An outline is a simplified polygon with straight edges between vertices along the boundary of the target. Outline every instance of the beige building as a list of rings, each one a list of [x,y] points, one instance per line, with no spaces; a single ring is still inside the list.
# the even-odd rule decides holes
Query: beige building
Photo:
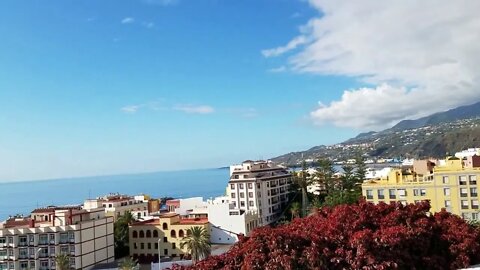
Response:
[[[433,164],[429,161],[424,161],[424,166],[419,162],[415,164],[420,169],[418,174],[415,170],[404,170],[398,169],[392,170],[388,176],[378,179],[367,180],[362,185],[362,191],[366,200],[374,203],[398,201],[404,203],[413,203],[425,200],[429,200],[431,204],[431,212],[437,212],[443,209],[467,219],[480,220],[479,198],[478,191],[480,187],[480,168],[477,156],[461,159],[454,157],[450,157],[444,160],[437,161],[437,164]]]
[[[150,197],[145,195],[132,196],[119,194],[111,194],[85,201],[85,204],[95,204],[100,203],[105,209],[106,216],[114,217],[114,220],[116,220],[121,216],[122,216],[127,212],[131,212],[135,219],[141,220],[150,218],[149,205]]]
[[[46,270],[55,269],[55,257],[60,254],[66,254],[70,256],[70,263],[71,269],[80,269],[87,270],[93,268],[96,264],[114,262],[114,239],[113,218],[105,216],[104,208],[83,208],[79,206],[66,206],[64,207],[52,207],[35,209],[29,217],[13,217],[0,224],[0,269],[17,270]]]
[[[186,219],[181,219],[179,214],[169,213],[163,214],[153,219],[134,223],[129,228],[130,250],[130,255],[142,263],[158,262],[158,253],[161,257],[182,258],[186,254],[187,250],[180,247],[182,240],[187,234],[187,230],[197,226],[202,227],[209,231],[209,223],[206,218]]]
[[[260,226],[271,224],[279,219],[290,198],[289,197],[291,193],[290,187],[292,183],[292,177],[285,167],[275,165],[274,163],[267,161],[252,161],[248,160],[239,165],[232,165],[230,168],[230,179],[227,188],[227,195],[234,208],[241,212],[254,213],[259,216],[257,220],[253,220],[246,225],[248,231]]]

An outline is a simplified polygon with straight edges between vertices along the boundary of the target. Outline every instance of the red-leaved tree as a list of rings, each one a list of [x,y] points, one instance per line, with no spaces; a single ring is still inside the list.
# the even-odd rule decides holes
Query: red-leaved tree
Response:
[[[292,223],[274,228],[265,227],[257,229],[248,237],[244,237],[227,253],[220,256],[213,256],[199,262],[191,268],[175,266],[175,270],[198,269],[252,270],[303,269],[420,269],[458,269],[480,261],[480,233],[459,217],[444,211],[433,215],[429,214],[430,204],[426,202],[404,206],[399,203],[373,205],[363,201],[354,205],[343,205],[332,208],[325,208],[306,218],[295,219]]]

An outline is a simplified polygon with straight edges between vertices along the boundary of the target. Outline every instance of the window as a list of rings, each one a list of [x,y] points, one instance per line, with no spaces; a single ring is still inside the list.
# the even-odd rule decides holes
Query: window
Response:
[[[171,230],[170,235],[172,238],[176,238],[176,231],[175,230]]]
[[[249,178],[249,175],[248,174],[244,174],[243,177],[244,179]]]
[[[179,230],[179,237],[183,238],[184,236],[184,231],[183,230]]]
[[[67,243],[68,241],[68,233],[61,233],[60,236],[60,243]]]
[[[459,185],[466,185],[467,183],[467,181],[466,176],[459,176]]]
[[[399,196],[402,197],[403,197],[407,196],[407,193],[405,189],[398,189],[398,191],[397,191]]]
[[[420,196],[426,196],[426,189],[420,189]]]
[[[461,203],[461,209],[468,209],[468,201],[466,200],[462,200]]]
[[[240,204],[241,207],[245,207],[245,202],[243,201],[241,201]]]
[[[470,185],[475,185],[477,184],[477,180],[476,175],[473,175],[469,176],[469,181]]]
[[[230,184],[230,188],[231,190],[235,190],[235,184]]]
[[[168,242],[168,241],[167,237],[163,237],[163,241],[164,243]]]
[[[366,190],[366,195],[367,199],[373,199],[373,191],[371,190]]]
[[[48,236],[46,234],[42,234],[40,235],[39,236],[39,243],[40,245],[44,245],[47,244],[48,240]]]
[[[140,249],[144,249],[144,243],[140,243]]]
[[[420,190],[419,189],[415,189],[413,190],[414,196],[420,196]]]
[[[56,252],[55,253],[55,248],[56,247],[52,246],[49,248],[49,252],[50,256],[54,256]]]
[[[60,246],[60,254],[68,254],[69,252],[69,246]]]
[[[244,198],[245,197],[243,192],[240,193],[240,198]]]
[[[159,237],[158,232],[158,230],[153,230],[153,236],[154,238],[158,238]]]
[[[176,244],[174,243],[172,243],[172,249],[176,249]]]
[[[444,188],[444,190],[443,188],[444,196],[450,196],[450,188]]]
[[[73,232],[69,232],[69,241],[70,243],[74,243],[75,241],[75,233]]]
[[[168,249],[164,249],[164,255],[167,256],[168,256]]]
[[[137,230],[136,232],[135,229],[132,233],[132,237],[135,238],[139,237],[138,236]]]
[[[244,184],[242,183],[240,183],[239,186],[240,189],[244,189]]]
[[[378,194],[378,199],[384,199],[385,198],[384,194],[384,190],[382,189],[380,189],[376,192],[378,193],[377,196]]]
[[[451,201],[449,200],[445,200],[444,203],[445,208],[447,208],[451,207]]]
[[[141,230],[139,232],[139,238],[144,238],[145,236],[144,232],[145,231]]]
[[[248,189],[253,189],[253,184],[252,183],[248,183]]]
[[[25,236],[20,236],[19,239],[19,246],[26,246],[27,244],[27,237]]]
[[[477,189],[476,187],[472,187],[471,189],[470,187],[470,196],[473,197],[477,197],[478,195]]]
[[[460,191],[460,196],[462,197],[466,197],[468,196],[468,192],[467,188],[461,188]]]
[[[164,222],[162,226],[163,230],[167,230],[168,228],[168,224]]]
[[[479,209],[479,201],[477,200],[473,200],[471,201],[472,209]]]
[[[239,175],[234,175],[234,179],[239,179]]]
[[[151,231],[149,230],[146,231],[146,236],[147,238],[151,238]]]
[[[150,249],[151,249],[151,243],[147,243],[147,248]]]
[[[396,199],[396,194],[394,189],[389,189],[389,198],[392,199]]]
[[[231,198],[237,198],[235,196],[236,194],[235,193],[231,193]]]
[[[479,218],[479,214],[477,213],[472,213],[472,219],[474,220],[478,220]]]
[[[158,249],[158,243],[157,241],[154,245],[154,248],[157,249]]]
[[[261,186],[260,183],[257,183],[257,187],[259,190]]]
[[[253,201],[249,201],[249,206],[252,207],[254,206],[254,202]]]
[[[135,241],[134,243],[134,249],[137,249],[138,247],[137,243]]]
[[[253,198],[253,192],[249,192],[248,195],[249,198]]]
[[[449,182],[449,177],[447,176],[443,176],[442,179],[442,183],[444,184],[448,184]]]

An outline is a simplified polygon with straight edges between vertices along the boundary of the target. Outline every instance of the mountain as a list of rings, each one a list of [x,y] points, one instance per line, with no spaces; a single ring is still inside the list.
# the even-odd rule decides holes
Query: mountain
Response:
[[[414,120],[405,120],[400,122],[391,129],[395,130],[401,130],[417,128],[425,126],[454,121],[456,120],[467,119],[476,117],[480,116],[480,102],[471,105],[463,106],[443,112],[436,113],[426,117],[421,118]]]
[[[414,120],[403,120],[393,127],[379,132],[369,132],[363,133],[342,143],[328,146],[322,145],[303,151],[290,153],[271,159],[275,162],[290,165],[298,164],[303,160],[308,159],[329,158],[335,161],[344,161],[353,157],[359,153],[365,154],[369,159],[392,158],[406,158],[443,157],[448,153],[453,153],[470,147],[480,147],[480,102],[474,104],[457,108],[443,112],[433,114],[429,116]]]

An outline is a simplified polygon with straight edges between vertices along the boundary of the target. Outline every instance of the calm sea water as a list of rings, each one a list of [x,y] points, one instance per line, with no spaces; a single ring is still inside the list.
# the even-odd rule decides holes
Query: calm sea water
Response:
[[[229,169],[209,169],[207,170],[196,170],[139,174],[62,179],[7,183],[0,183],[0,220],[6,219],[9,215],[20,214],[29,214],[33,208],[51,205],[80,204],[87,198],[92,198],[114,192],[133,195],[142,193],[157,198],[167,196],[178,198],[201,196],[206,198],[224,195],[229,176]]]

